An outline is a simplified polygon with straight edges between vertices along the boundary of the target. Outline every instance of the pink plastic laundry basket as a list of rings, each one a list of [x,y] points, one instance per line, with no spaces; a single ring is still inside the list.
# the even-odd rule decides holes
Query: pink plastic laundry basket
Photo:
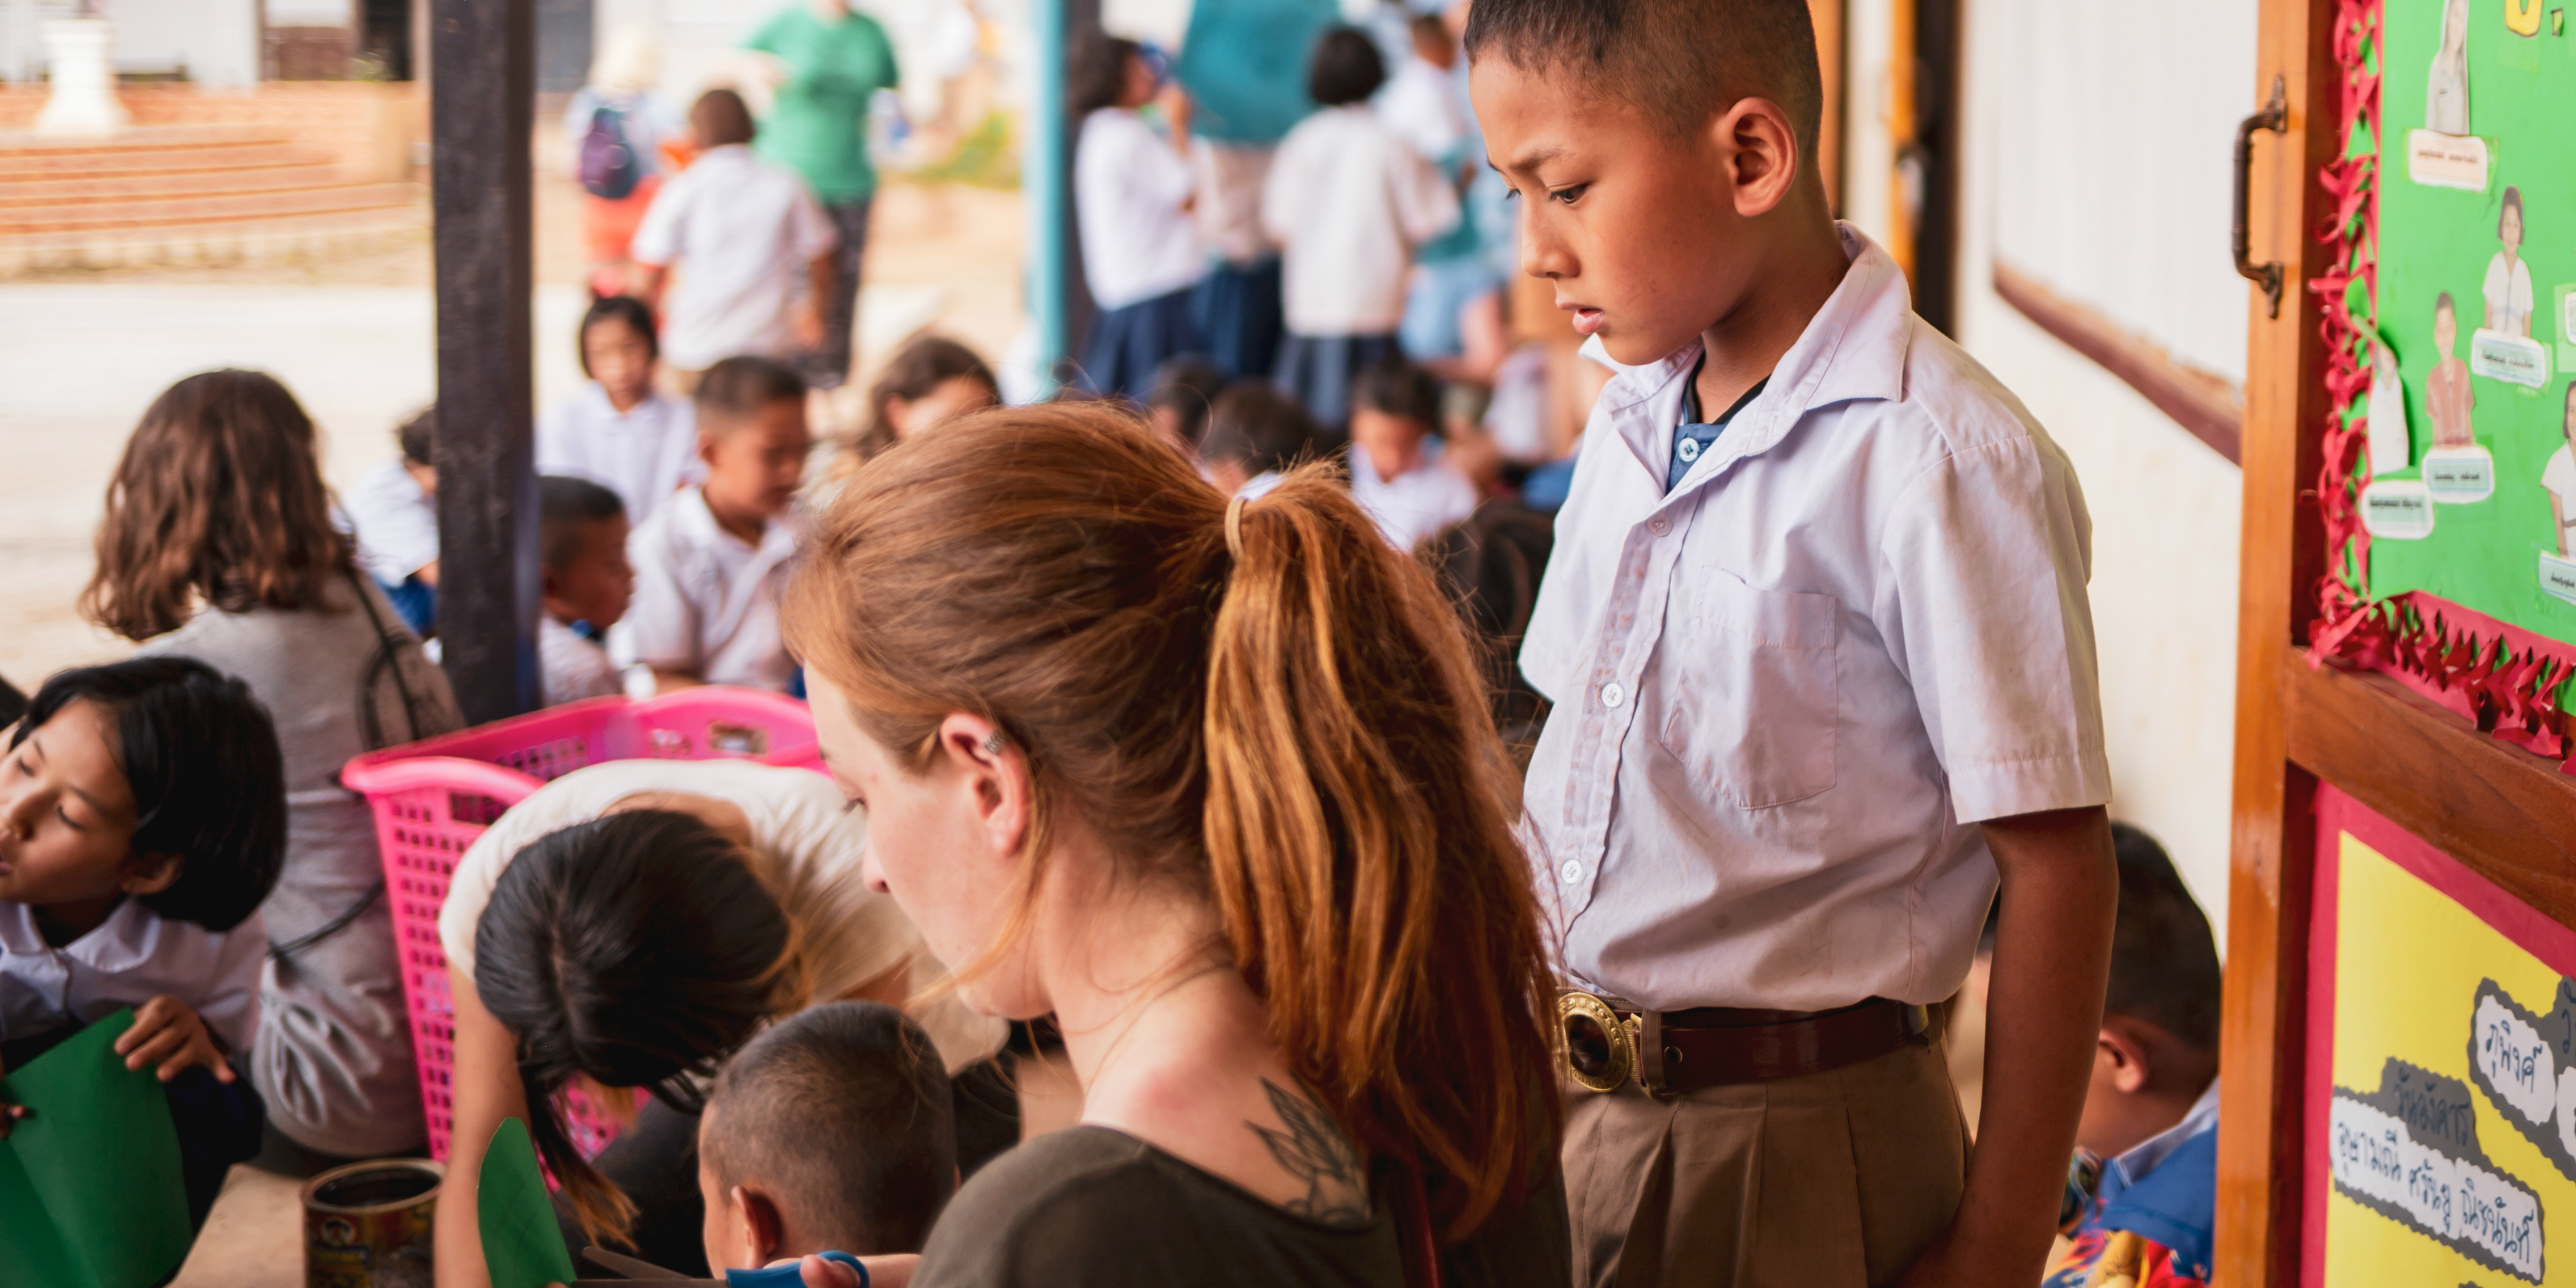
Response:
[[[582,701],[360,756],[343,767],[342,783],[367,797],[376,825],[397,944],[432,1157],[447,1158],[452,1117],[453,1005],[437,921],[457,859],[509,807],[566,772],[612,759],[739,759],[821,770],[810,711],[802,701],[759,690],[707,686],[643,701],[613,697]],[[584,1153],[595,1153],[616,1130],[574,1091],[567,1094],[566,1123]]]

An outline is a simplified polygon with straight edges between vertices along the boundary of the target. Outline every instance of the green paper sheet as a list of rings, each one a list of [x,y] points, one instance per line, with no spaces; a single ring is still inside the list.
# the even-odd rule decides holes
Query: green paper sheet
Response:
[[[528,1130],[521,1118],[507,1118],[494,1133],[480,1170],[476,1200],[479,1230],[491,1288],[542,1288],[549,1283],[571,1284],[576,1277]]]
[[[17,1122],[0,1148],[0,1284],[77,1288],[142,1288],[167,1278],[183,1261],[193,1240],[180,1164],[178,1142],[161,1084],[151,1069],[129,1071],[111,1048],[134,1020],[130,1009],[98,1021],[0,1082],[0,1099],[29,1107],[34,1116]]]

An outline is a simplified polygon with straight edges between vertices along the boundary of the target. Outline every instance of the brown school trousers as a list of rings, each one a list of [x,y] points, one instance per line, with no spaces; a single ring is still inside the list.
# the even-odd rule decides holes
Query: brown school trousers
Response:
[[[1964,1189],[1968,1136],[1939,1041],[1819,1074],[1655,1097],[1632,1081],[1613,1093],[1572,1090],[1563,1145],[1576,1288],[1856,1288],[1893,1283],[1950,1223]]]

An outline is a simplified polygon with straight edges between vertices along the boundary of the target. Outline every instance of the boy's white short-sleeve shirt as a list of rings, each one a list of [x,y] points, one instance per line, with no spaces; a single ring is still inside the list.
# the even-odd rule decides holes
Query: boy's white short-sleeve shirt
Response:
[[[1843,224],[1848,275],[1756,396],[1668,493],[1665,472],[1697,346],[1616,376],[1593,411],[1520,664],[1554,706],[1526,779],[1524,834],[1567,969],[1579,982],[1657,1010],[1721,1005],[1819,1011],[1879,996],[1923,1004],[1945,999],[1963,980],[1998,880],[1978,821],[2109,800],[2089,602],[2090,522],[2071,464],[2015,398],[1953,343],[1913,315],[1903,276],[1883,251]]]
[[[673,367],[697,371],[728,357],[746,354],[786,359],[796,353],[793,310],[809,263],[837,246],[837,230],[798,174],[759,159],[743,144],[710,149],[660,188],[632,240],[634,260],[655,267],[682,266],[663,315],[662,354]]]
[[[698,458],[694,404],[654,390],[626,412],[618,412],[599,383],[593,380],[578,393],[558,403],[539,419],[535,437],[536,466],[539,473],[580,477],[618,493],[630,525],[642,525],[683,486],[703,479],[704,469]]]
[[[706,505],[701,486],[683,489],[630,536],[629,555],[636,576],[635,591],[623,624],[630,629],[636,660],[659,670],[690,673],[705,682],[786,691],[797,668],[784,647],[778,616],[779,599],[802,543],[803,521],[795,511],[770,520],[757,547],[722,531]]]
[[[542,703],[551,706],[595,697],[616,696],[624,692],[622,678],[606,649],[599,643],[578,634],[572,628],[549,615],[540,618],[538,642]]]
[[[369,471],[351,495],[346,509],[355,534],[360,564],[378,581],[397,586],[440,556],[436,504],[398,459],[383,462]]]
[[[1431,460],[1393,478],[1380,478],[1366,452],[1354,448],[1347,453],[1353,498],[1376,523],[1389,542],[1408,554],[1424,540],[1473,514],[1478,500],[1475,488],[1465,477]]]

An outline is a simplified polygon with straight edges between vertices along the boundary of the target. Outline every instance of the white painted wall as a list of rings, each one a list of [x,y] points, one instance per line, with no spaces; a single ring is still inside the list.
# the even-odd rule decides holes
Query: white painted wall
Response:
[[[120,70],[155,72],[184,66],[191,81],[205,88],[246,89],[257,84],[260,72],[260,36],[257,0],[104,0],[101,9],[115,26],[112,60]],[[340,17],[336,25],[346,24],[350,0],[332,0]],[[270,0],[273,12],[285,0]]]
[[[2068,5],[2047,0],[1971,0],[1967,12],[1958,339],[2023,399],[2074,461],[2094,518],[2092,589],[2116,816],[2159,837],[2218,927],[2226,917],[2240,491],[2239,472],[2118,380],[2030,323],[1990,288],[1997,247],[2014,266],[2160,344],[2184,362],[2242,380],[2248,295],[2228,260],[2233,125],[2252,107],[2256,0],[2167,0],[2152,6]],[[1872,233],[1887,226],[1889,148],[1885,128],[1887,0],[1850,0],[1849,130],[1844,211]]]

